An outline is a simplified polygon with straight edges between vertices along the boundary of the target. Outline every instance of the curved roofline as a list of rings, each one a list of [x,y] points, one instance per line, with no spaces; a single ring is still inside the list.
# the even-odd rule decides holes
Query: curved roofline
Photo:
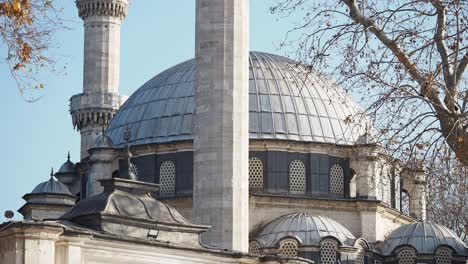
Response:
[[[292,235],[288,235],[284,237],[277,241],[276,246],[276,247],[280,246],[281,243],[286,240],[290,240],[292,239],[296,241],[297,241],[298,245],[298,246],[302,246],[303,243],[301,239],[297,236]]]
[[[400,252],[399,251],[403,250],[403,248],[410,248],[417,254],[421,254],[413,245],[407,244],[403,244],[398,246],[393,249],[392,254],[396,255]]]
[[[51,174],[51,176],[49,180],[40,183],[28,194],[42,194],[46,193],[61,194],[67,194],[72,195],[72,194],[66,185],[55,179],[54,178],[53,174]]]
[[[320,241],[320,245],[324,240],[334,240],[340,248],[341,246],[342,248],[343,244],[337,237],[330,235],[328,236],[323,237]]]
[[[442,244],[438,246],[434,249],[434,252],[433,250],[434,254],[439,250],[442,248],[446,248],[450,249],[452,254],[454,255],[458,255],[457,251],[451,246],[447,244]],[[468,248],[466,248],[467,249],[468,251]]]
[[[354,244],[354,247],[357,247],[358,244],[362,242],[365,245],[366,249],[371,249],[371,247],[369,243],[366,239],[362,238],[357,238]]]
[[[298,240],[302,246],[319,246],[323,240],[330,239],[336,240],[339,247],[345,246],[352,247],[356,239],[354,235],[347,229],[344,226],[332,219],[321,215],[311,215],[311,214],[299,211],[279,216],[259,227],[257,232],[252,232],[251,234],[255,240],[265,247],[273,247],[278,246],[281,241],[288,238],[294,238]]]
[[[467,250],[467,248],[463,241],[451,230],[444,226],[429,221],[419,222],[403,225],[393,230],[377,248],[378,251],[383,255],[389,255],[393,254],[401,248],[407,246],[414,248],[418,254],[433,254],[441,245],[445,245],[449,247],[458,255],[463,255]]]
[[[298,142],[320,142],[333,144],[352,145],[359,143],[366,127],[370,127],[368,118],[364,118],[351,124],[344,121],[348,116],[358,116],[363,111],[340,86],[315,71],[310,71],[303,65],[288,58],[276,55],[260,52],[251,52],[249,59],[250,74],[249,93],[250,139],[292,140]],[[122,106],[111,121],[107,133],[112,139],[115,146],[123,146],[122,131],[123,127],[129,125],[133,131],[130,143],[134,145],[141,145],[189,140],[193,140],[193,122],[196,62],[192,59],[176,65],[160,73],[142,85]]]

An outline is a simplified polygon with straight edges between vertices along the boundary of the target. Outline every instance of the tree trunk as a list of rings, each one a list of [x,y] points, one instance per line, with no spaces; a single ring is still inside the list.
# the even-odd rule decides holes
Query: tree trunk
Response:
[[[440,125],[441,131],[451,149],[455,152],[457,158],[466,166],[468,166],[468,132],[461,122],[461,119],[450,115],[443,111],[438,111],[437,115]]]

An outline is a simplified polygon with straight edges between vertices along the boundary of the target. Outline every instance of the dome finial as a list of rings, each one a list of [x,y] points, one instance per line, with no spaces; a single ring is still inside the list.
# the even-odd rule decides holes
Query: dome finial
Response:
[[[68,161],[70,161],[70,151],[68,151],[67,158]]]
[[[52,179],[54,175],[54,171],[52,166],[51,168],[51,172],[50,175]]]
[[[131,154],[130,147],[130,143],[131,133],[131,129],[129,125],[128,124],[125,128],[123,135],[123,139],[125,140],[126,144],[127,171],[128,171],[127,174],[128,179],[137,181],[136,176],[133,172],[131,168],[134,166],[131,162],[132,152]]]

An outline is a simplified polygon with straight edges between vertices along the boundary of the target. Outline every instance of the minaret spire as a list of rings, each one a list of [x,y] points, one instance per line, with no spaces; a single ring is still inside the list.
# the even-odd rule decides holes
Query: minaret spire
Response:
[[[76,0],[76,4],[80,18],[84,20],[84,54],[83,77],[83,92],[73,96],[70,100],[70,112],[72,116],[73,125],[81,132],[81,159],[85,158],[88,154],[88,149],[92,147],[101,131],[101,127],[106,127],[122,103],[122,97],[118,94],[120,67],[120,26],[127,14],[128,6],[128,0]]]

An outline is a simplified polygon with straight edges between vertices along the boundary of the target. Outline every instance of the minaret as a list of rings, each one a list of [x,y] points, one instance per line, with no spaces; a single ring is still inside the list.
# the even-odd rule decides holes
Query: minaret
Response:
[[[248,198],[248,150],[249,146],[248,127],[249,29],[249,0],[196,0],[196,47],[197,75],[196,100],[194,126],[194,173],[193,196],[193,220],[198,223],[212,225],[211,229],[202,236],[202,241],[215,246],[232,250],[248,252],[248,244],[249,223],[248,214],[249,207]]]
[[[70,112],[72,116],[73,125],[81,132],[81,159],[88,157],[88,149],[94,145],[96,138],[101,134],[102,126],[106,127],[108,123],[122,103],[122,98],[118,93],[119,84],[120,52],[120,26],[127,13],[128,7],[128,0],[76,0],[79,16],[84,20],[84,54],[83,77],[83,93],[75,95],[70,99]]]

